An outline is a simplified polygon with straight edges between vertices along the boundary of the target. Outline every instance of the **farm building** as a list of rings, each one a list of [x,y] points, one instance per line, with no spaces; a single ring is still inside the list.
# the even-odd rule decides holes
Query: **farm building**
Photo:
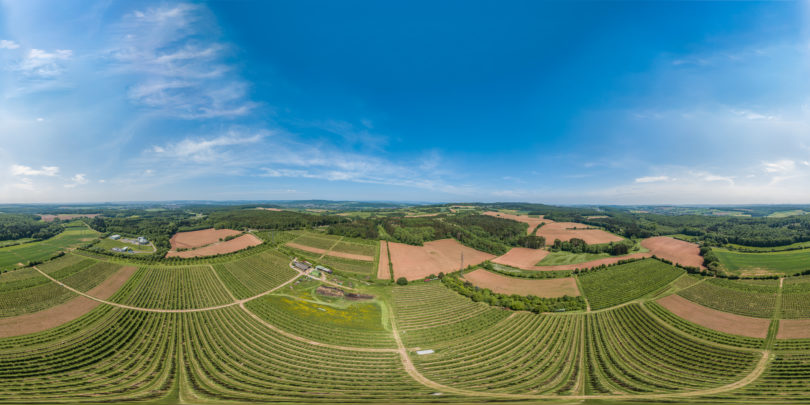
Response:
[[[145,237],[141,236],[137,238],[137,243],[143,245],[147,244],[148,242],[148,241]]]
[[[296,268],[302,271],[305,271],[310,269],[311,267],[308,263],[299,261],[294,261],[293,264]]]
[[[110,239],[115,240],[119,240],[121,237],[121,235],[117,234],[110,236]]]
[[[329,273],[327,274],[332,274],[333,272],[332,270],[323,266],[319,265],[315,267],[318,270],[322,272]]]

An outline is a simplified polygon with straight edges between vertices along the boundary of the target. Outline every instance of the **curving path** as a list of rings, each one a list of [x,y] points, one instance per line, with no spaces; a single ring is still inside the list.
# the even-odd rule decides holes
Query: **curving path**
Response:
[[[517,394],[482,392],[456,388],[444,385],[428,379],[417,370],[408,353],[408,349],[404,346],[398,332],[393,310],[389,308],[389,313],[392,329],[404,369],[413,379],[421,384],[434,389],[440,392],[466,396],[489,398],[514,399],[568,399],[575,400],[598,399],[658,399],[696,397],[721,393],[741,388],[751,383],[760,377],[767,367],[771,354],[769,350],[762,351],[762,357],[752,371],[743,378],[733,383],[723,386],[701,390],[675,393],[645,394],[592,395],[579,395]]]
[[[291,283],[301,276],[301,272],[289,280],[278,286],[254,296],[239,300],[226,304],[202,308],[184,309],[166,309],[146,308],[117,303],[105,300],[88,294],[75,289],[52,277],[35,266],[33,268],[41,274],[49,279],[53,282],[77,294],[98,302],[117,307],[132,310],[148,312],[165,313],[187,313],[208,311],[231,307],[256,299],[269,294]]]
[[[349,351],[364,352],[385,352],[398,353],[404,370],[417,382],[440,392],[470,397],[508,399],[567,399],[574,400],[597,399],[660,399],[694,397],[713,395],[738,389],[746,386],[760,377],[765,370],[771,357],[771,350],[761,350],[762,357],[751,372],[743,378],[733,383],[723,386],[693,391],[673,393],[645,394],[591,395],[514,394],[506,393],[481,392],[447,386],[428,379],[418,371],[410,357],[409,350],[403,343],[397,325],[393,309],[388,305],[389,317],[393,336],[397,345],[397,349],[375,348],[368,348],[333,345],[308,339],[285,331],[266,321],[246,308],[245,303],[273,292],[293,282],[301,276],[317,279],[295,268],[297,275],[280,285],[255,296],[221,305],[203,308],[177,310],[144,308],[115,303],[95,297],[75,289],[55,279],[35,266],[34,269],[55,283],[75,293],[95,301],[120,308],[147,312],[168,313],[176,313],[199,312],[220,309],[238,305],[243,310],[260,323],[278,333],[295,340],[317,346]]]

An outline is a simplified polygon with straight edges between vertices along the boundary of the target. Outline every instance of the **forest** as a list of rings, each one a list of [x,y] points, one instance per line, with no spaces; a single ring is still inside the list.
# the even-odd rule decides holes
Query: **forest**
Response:
[[[25,238],[42,239],[46,239],[56,235],[61,232],[64,228],[59,222],[52,222],[48,223],[39,221],[39,217],[34,215],[16,214],[4,214],[0,213],[0,241],[13,240]]]

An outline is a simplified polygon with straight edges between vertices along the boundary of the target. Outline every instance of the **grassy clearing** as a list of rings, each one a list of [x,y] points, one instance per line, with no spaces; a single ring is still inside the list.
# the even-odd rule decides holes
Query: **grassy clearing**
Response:
[[[780,275],[791,274],[810,269],[810,250],[803,250],[776,252],[750,253],[744,252],[738,252],[720,248],[713,249],[721,263],[730,273],[738,275],[759,275],[778,274]]]
[[[563,251],[559,251],[557,252],[551,252],[539,262],[535,265],[540,266],[546,266],[561,265],[582,263],[609,257],[612,256],[606,253],[595,254],[593,253],[574,253]]]
[[[58,252],[67,248],[79,246],[88,243],[97,237],[98,233],[88,228],[81,221],[68,224],[66,230],[58,235],[46,240],[19,245],[0,248],[0,269],[8,269],[18,267],[20,263],[25,264],[31,261],[43,261],[48,259]]]

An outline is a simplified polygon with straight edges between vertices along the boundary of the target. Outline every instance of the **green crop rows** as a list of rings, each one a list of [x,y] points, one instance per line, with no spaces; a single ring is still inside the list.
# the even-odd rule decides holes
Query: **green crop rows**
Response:
[[[136,307],[160,309],[194,309],[226,304],[232,302],[224,287],[217,278],[213,269],[209,266],[197,266],[193,267],[141,267],[121,289],[111,297],[111,301]]]
[[[599,270],[591,271],[579,276],[579,281],[592,309],[606,308],[634,300],[661,289],[684,273],[684,271],[669,265],[653,259],[647,259],[609,267]]]
[[[768,280],[766,284],[718,279],[709,279],[703,282],[681,291],[677,293],[685,298],[702,305],[722,311],[748,316],[766,318],[771,318],[775,310],[778,284],[776,280]]]
[[[220,278],[235,297],[239,299],[248,298],[272,289],[287,281],[297,273],[289,267],[290,260],[285,256],[275,251],[270,250],[242,259],[222,264],[217,264],[213,266]]]

